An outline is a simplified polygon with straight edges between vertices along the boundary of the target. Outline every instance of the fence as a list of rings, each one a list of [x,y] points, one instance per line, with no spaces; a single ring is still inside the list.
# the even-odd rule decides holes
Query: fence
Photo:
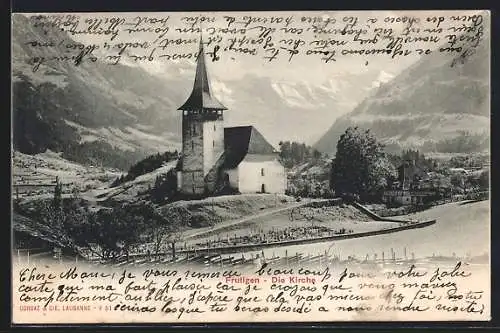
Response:
[[[267,249],[251,252],[243,252],[226,255],[219,253],[200,253],[194,254],[190,253],[180,254],[176,257],[148,257],[134,258],[117,262],[100,263],[96,262],[95,265],[101,265],[119,267],[124,266],[147,267],[158,265],[166,265],[170,267],[195,266],[202,270],[221,269],[232,267],[244,270],[246,266],[253,270],[265,263],[277,268],[294,266],[307,267],[324,267],[336,265],[356,264],[379,265],[386,266],[417,263],[423,265],[435,263],[455,265],[458,260],[471,263],[488,264],[488,261],[477,257],[459,257],[454,253],[443,254],[439,253],[425,256],[405,247],[399,249],[392,247],[391,248],[362,254],[358,253],[344,253],[328,250],[313,252],[299,252],[291,253],[287,249],[283,256],[276,255],[274,250]]]

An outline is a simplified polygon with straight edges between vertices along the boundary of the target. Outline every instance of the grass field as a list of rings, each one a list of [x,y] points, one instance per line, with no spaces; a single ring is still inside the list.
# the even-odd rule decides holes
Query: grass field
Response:
[[[390,222],[379,222],[373,220],[352,206],[346,205],[342,207],[337,206],[317,208],[305,207],[291,208],[259,217],[259,216],[225,226],[220,227],[215,230],[206,229],[203,234],[198,232],[199,236],[194,239],[187,241],[186,244],[192,244],[218,240],[230,237],[238,237],[262,233],[266,233],[273,230],[282,230],[286,228],[309,227],[324,227],[336,231],[343,229],[354,232],[364,232],[390,228],[398,226],[398,223]]]

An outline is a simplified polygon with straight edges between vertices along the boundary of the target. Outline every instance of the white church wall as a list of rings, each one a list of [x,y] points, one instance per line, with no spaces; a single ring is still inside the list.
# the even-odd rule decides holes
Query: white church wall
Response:
[[[177,177],[177,190],[181,190],[182,188],[182,173],[181,171],[177,171],[176,175]]]
[[[257,162],[249,161],[252,158],[245,158],[239,165],[238,169],[239,179],[239,191],[242,193],[252,193],[261,192],[263,185],[265,193],[277,193],[281,194],[285,193],[286,185],[286,181],[285,170],[282,164],[276,160],[262,161]]]

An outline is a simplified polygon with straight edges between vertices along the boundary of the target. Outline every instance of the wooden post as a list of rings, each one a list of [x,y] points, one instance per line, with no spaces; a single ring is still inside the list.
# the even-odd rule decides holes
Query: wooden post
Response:
[[[29,251],[28,249],[27,251],[27,264],[29,265],[30,256]]]
[[[285,261],[287,267],[288,265],[288,250],[285,250]]]
[[[20,250],[18,248],[17,251],[18,264],[22,263],[21,262],[20,254]]]

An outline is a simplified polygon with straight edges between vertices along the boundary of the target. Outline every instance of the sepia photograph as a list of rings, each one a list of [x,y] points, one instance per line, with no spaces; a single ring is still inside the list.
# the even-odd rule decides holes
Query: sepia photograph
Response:
[[[151,323],[359,321],[490,321],[490,12],[478,10],[442,11],[208,12],[12,13],[12,201],[13,323]]]

